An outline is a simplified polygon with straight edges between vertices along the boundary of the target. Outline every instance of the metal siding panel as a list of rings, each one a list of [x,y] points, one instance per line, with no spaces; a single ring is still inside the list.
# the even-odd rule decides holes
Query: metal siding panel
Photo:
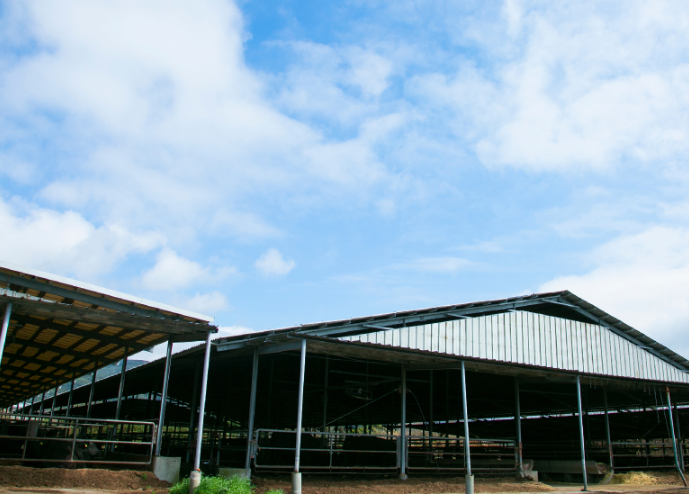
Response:
[[[436,336],[438,343],[437,348],[439,353],[446,353],[446,336],[445,324],[441,322],[441,323],[436,324]]]
[[[615,371],[614,364],[614,360],[612,354],[612,341],[610,332],[606,329],[601,327],[601,334],[603,335],[605,343],[604,350],[605,350],[606,368],[606,374],[613,376]]]
[[[516,362],[522,364],[520,363],[524,363],[524,332],[522,316],[521,312],[515,312],[515,328],[517,337],[516,341],[517,345],[516,352],[517,359]]]
[[[491,317],[491,359],[495,360],[499,360],[500,351],[499,346],[499,318],[496,314]]]
[[[552,368],[556,368],[556,362],[554,358],[554,342],[551,318],[543,315],[544,322],[544,326],[546,334],[546,346],[545,351],[546,361],[546,365]]]
[[[508,313],[504,313],[506,314],[502,314],[503,328],[503,339],[504,361],[510,362],[512,358],[511,341],[511,324]]]
[[[591,356],[593,353],[593,345],[591,341],[591,335],[589,332],[588,324],[581,322],[579,324],[579,330],[582,334],[584,338],[584,342],[583,344],[584,350],[581,356],[584,372],[588,374],[593,374],[593,365],[591,361]]]
[[[466,320],[459,320],[458,323],[459,347],[459,356],[466,356]]]
[[[493,350],[492,348],[493,340],[492,336],[493,332],[493,316],[489,316],[485,318],[485,353],[487,359],[493,359]]]
[[[550,366],[549,355],[550,342],[549,337],[548,325],[546,316],[542,315],[539,315],[539,326],[541,334],[541,365],[546,367]]]
[[[613,361],[614,373],[615,376],[622,376],[622,357],[620,349],[620,340],[618,336],[611,333],[611,353]]]
[[[575,358],[576,369],[580,372],[587,373],[586,357],[587,353],[587,343],[586,335],[582,327],[582,323],[578,321],[572,321],[572,333],[576,343],[576,351],[574,356]]]
[[[481,324],[480,317],[472,321],[472,356],[476,358],[480,358],[480,342],[481,344],[480,336]]]
[[[558,322],[558,327],[561,338],[559,342],[560,346],[561,364],[561,369],[569,369],[569,366],[567,356],[568,349],[566,329],[566,321],[562,320]]]
[[[588,344],[589,346],[588,336],[584,324],[580,322],[573,323],[574,334],[579,343],[580,353],[577,357],[578,367],[579,370],[584,373],[591,373],[588,369],[588,357],[589,351]]]
[[[481,317],[479,321],[478,341],[479,345],[478,349],[479,353],[478,354],[479,358],[486,358],[486,317]]]
[[[589,372],[592,374],[599,374],[598,369],[598,365],[600,361],[599,354],[599,345],[597,340],[597,336],[595,330],[593,326],[589,324],[585,324],[588,337],[589,345],[588,359],[589,363]]]
[[[605,362],[603,359],[603,340],[601,339],[601,335],[600,328],[594,324],[591,324],[594,334],[596,335],[594,340],[596,347],[596,374],[605,374],[605,367],[604,369]]]
[[[534,314],[529,312],[525,311],[524,316],[527,332],[527,339],[525,347],[526,353],[525,363],[532,365],[536,364],[535,354],[536,340],[534,320]]]
[[[499,314],[496,316],[497,320],[496,327],[497,325],[497,360],[501,361],[505,361],[505,327],[504,314]]]
[[[519,362],[518,352],[519,330],[517,322],[517,314],[514,312],[509,312],[510,329],[511,333],[510,334],[511,362],[515,363]]]
[[[562,335],[563,339],[562,346],[562,358],[563,368],[568,370],[572,370],[572,349],[570,348],[569,329],[569,321],[562,321],[562,324],[560,326],[562,329]]]
[[[453,345],[452,353],[455,355],[460,355],[460,348],[461,336],[460,332],[461,326],[460,321],[454,321],[452,323]]]
[[[560,368],[559,349],[559,345],[557,329],[557,321],[552,317],[548,317],[551,342],[551,352],[550,356],[552,360],[551,365],[554,368]]]
[[[551,361],[551,367],[555,368],[559,368],[558,345],[558,341],[557,328],[555,318],[548,317],[549,332],[549,336],[551,343],[549,357]]]

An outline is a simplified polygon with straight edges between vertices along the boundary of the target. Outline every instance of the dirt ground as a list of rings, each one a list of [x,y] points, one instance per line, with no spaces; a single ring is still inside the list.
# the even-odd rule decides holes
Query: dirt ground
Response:
[[[155,491],[159,493],[167,493],[167,488],[171,484],[158,480],[152,472],[120,470],[116,471],[97,469],[34,468],[18,466],[0,466],[0,486],[6,489],[13,487],[17,488],[30,487],[53,488],[87,488],[104,489],[116,491]]]
[[[393,477],[385,478],[362,476],[320,477],[303,477],[302,494],[352,494],[363,493],[390,494],[419,494],[464,493],[465,477],[421,478],[413,478],[403,481]],[[542,483],[521,480],[516,478],[475,478],[475,492],[480,493],[515,492],[550,492],[554,489]],[[257,477],[253,478],[256,488],[256,494],[261,494],[271,489],[281,489],[287,494],[291,493],[291,481],[289,476],[278,476],[274,477]]]
[[[34,468],[15,466],[0,466],[0,493],[33,494],[130,494],[136,491],[148,494],[167,494],[168,483],[159,480],[150,472],[121,470],[42,468]],[[303,494],[353,494],[364,493],[387,494],[439,494],[464,492],[464,477],[441,477],[411,478],[403,482],[392,476],[386,477],[364,476],[304,476],[303,481]],[[675,486],[683,485],[677,472],[661,472],[632,473],[616,476],[612,483],[606,486],[592,484],[591,491],[629,494],[637,492],[646,494],[652,492],[688,492]],[[556,494],[579,491],[581,486],[563,484],[551,486],[521,479],[500,477],[496,478],[475,478],[475,492],[481,493],[552,492]],[[291,494],[291,480],[289,475],[257,476],[252,479],[256,487],[255,494],[262,494],[271,489],[282,489],[285,494]]]

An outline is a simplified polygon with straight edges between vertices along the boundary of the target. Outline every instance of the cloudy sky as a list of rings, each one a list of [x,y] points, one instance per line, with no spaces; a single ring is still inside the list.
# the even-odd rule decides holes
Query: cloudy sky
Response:
[[[689,3],[685,1],[418,1],[195,0],[60,0],[4,0],[0,10],[0,260],[66,276],[215,316],[224,334],[567,288],[689,358],[689,281]]]

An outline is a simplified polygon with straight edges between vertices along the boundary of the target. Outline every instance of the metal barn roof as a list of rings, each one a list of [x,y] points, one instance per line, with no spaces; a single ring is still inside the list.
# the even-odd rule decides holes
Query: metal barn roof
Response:
[[[0,407],[13,404],[76,378],[167,340],[180,341],[204,341],[208,332],[217,332],[217,327],[210,325],[213,318],[58,276],[5,263],[0,263],[0,312],[12,303],[9,327],[0,370]]]
[[[294,338],[308,337],[316,344],[329,342],[355,346],[353,353],[376,349],[391,349],[413,351],[418,356],[427,355],[468,358],[480,362],[496,362],[595,375],[678,383],[689,383],[689,361],[642,333],[568,291],[560,291],[497,300],[438,307],[311,324],[217,339],[218,350],[231,350],[249,346],[265,345],[261,352],[268,352],[270,346],[281,345],[285,348],[296,343]]]

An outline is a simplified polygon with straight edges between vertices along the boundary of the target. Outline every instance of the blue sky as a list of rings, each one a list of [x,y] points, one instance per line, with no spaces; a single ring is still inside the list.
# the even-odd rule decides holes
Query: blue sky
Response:
[[[689,4],[681,1],[538,2],[347,1],[341,2],[200,0],[196,2],[67,0],[57,3],[28,0],[0,2],[0,223],[3,232],[0,259],[78,279],[215,316],[224,334],[566,288],[689,357],[684,331],[689,321],[689,169],[686,158],[689,147]]]

